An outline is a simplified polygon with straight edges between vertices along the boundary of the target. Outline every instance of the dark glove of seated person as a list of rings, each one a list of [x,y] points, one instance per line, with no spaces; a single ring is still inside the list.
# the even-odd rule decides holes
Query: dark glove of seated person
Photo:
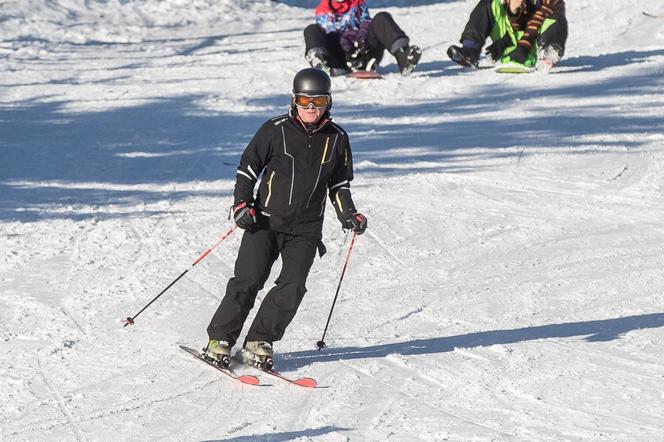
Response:
[[[233,218],[237,226],[243,229],[250,231],[254,230],[256,226],[256,212],[254,208],[249,204],[243,201],[240,201],[234,206],[233,211]]]
[[[514,46],[508,33],[502,38],[495,41],[485,49],[485,54],[491,61],[495,63],[499,61],[503,55],[504,52],[507,47]]]
[[[520,64],[524,64],[528,57],[530,51],[527,47],[520,45],[518,45],[515,50],[511,53],[509,54],[510,58],[512,61]]]
[[[359,213],[355,213],[349,214],[342,220],[342,227],[345,229],[349,229],[360,234],[364,233],[367,227],[367,218],[363,215]]]
[[[369,51],[365,40],[361,40],[353,42],[353,48],[346,55],[346,61],[347,65],[350,69],[354,71],[359,70],[363,70],[366,66]]]

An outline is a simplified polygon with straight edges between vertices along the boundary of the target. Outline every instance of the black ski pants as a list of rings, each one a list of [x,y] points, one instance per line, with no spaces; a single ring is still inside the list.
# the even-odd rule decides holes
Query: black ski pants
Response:
[[[380,12],[374,16],[370,25],[367,40],[370,50],[371,56],[376,59],[377,65],[382,59],[385,48],[390,52],[394,52],[401,47],[410,45],[408,37],[405,33],[396,23],[391,15],[386,12]],[[332,68],[346,68],[346,56],[339,42],[341,36],[336,31],[328,34],[318,24],[311,24],[304,29],[305,48],[305,55],[311,48],[323,48],[328,58],[328,65]]]
[[[483,45],[491,33],[495,22],[491,8],[492,0],[481,0],[475,7],[471,13],[468,21],[461,37],[461,44],[465,40],[472,40]],[[568,26],[565,13],[564,5],[559,11],[549,18],[557,21],[538,37],[538,45],[545,46],[555,42],[564,50],[568,34]]]
[[[277,258],[281,255],[282,269],[273,287],[264,298],[246,337],[246,341],[264,341],[272,343],[281,339],[287,327],[294,317],[306,291],[305,283],[316,254],[319,239],[287,234],[264,229],[253,232],[244,232],[235,265],[234,277],[228,281],[226,293],[212,319],[207,330],[210,339],[227,341],[232,345],[236,343],[248,314],[253,307],[258,293],[263,287]]]

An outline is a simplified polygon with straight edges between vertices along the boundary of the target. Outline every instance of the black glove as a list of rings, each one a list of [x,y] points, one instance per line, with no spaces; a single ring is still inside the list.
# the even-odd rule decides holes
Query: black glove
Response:
[[[253,231],[257,226],[256,212],[252,205],[247,203],[243,201],[239,201],[233,208],[233,218],[237,226],[241,228],[249,231]]]
[[[495,41],[485,49],[485,54],[491,61],[495,63],[499,61],[503,54],[506,48],[512,46],[513,44],[509,34],[505,34],[503,38]]]
[[[522,45],[518,45],[514,51],[509,54],[510,59],[514,62],[521,64],[524,64],[528,57],[529,53],[530,52],[528,48]]]
[[[359,213],[354,213],[349,215],[342,221],[342,225],[344,229],[349,229],[360,234],[364,233],[367,227],[367,218],[363,215]]]
[[[364,70],[367,64],[369,56],[369,49],[367,44],[365,40],[358,40],[353,43],[353,47],[351,51],[346,54],[346,63],[349,68],[354,71],[360,70]]]

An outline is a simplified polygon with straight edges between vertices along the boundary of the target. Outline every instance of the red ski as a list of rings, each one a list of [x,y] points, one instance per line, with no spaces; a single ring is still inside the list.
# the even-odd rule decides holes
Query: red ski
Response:
[[[262,372],[278,378],[291,384],[307,388],[318,388],[317,381],[314,379],[309,377],[291,378],[286,376],[279,372],[272,369],[267,369],[253,364],[245,361],[237,354],[233,359],[249,367],[253,368]]]
[[[302,377],[294,379],[287,377],[280,373],[274,370],[267,370],[257,367],[256,368],[263,372],[281,379],[292,384],[302,387],[309,388],[317,388],[317,382],[315,379],[308,377]]]
[[[251,375],[239,375],[235,373],[230,369],[221,367],[213,363],[207,359],[198,351],[182,345],[179,345],[180,348],[208,365],[214,368],[228,376],[245,384],[252,385],[261,386],[260,380],[256,377]]]

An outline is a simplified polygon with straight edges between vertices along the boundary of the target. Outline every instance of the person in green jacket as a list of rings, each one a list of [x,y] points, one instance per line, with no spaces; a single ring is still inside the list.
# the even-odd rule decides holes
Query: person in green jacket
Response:
[[[487,38],[491,38],[492,42],[485,50],[486,57],[494,63],[511,64],[548,71],[559,62],[563,55],[568,32],[564,0],[480,0],[472,12],[460,40],[462,46],[452,45],[448,50],[448,56],[454,61],[466,67],[477,68],[479,64],[480,52]]]

